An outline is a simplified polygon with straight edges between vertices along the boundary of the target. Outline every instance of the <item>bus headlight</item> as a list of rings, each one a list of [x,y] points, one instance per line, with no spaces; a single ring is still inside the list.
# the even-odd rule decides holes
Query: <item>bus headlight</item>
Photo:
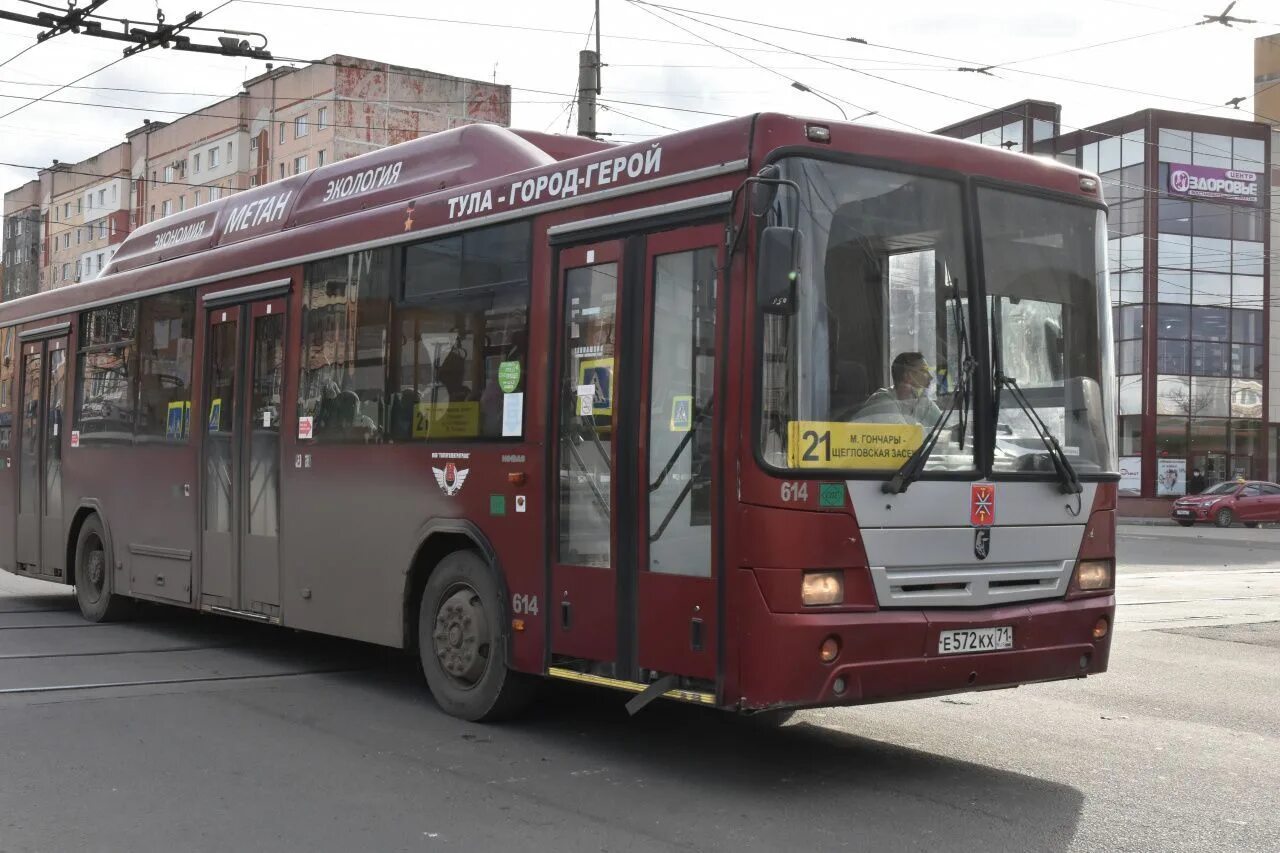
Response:
[[[1081,590],[1099,590],[1112,588],[1114,584],[1114,565],[1112,560],[1081,560],[1076,563],[1075,574],[1075,587]]]
[[[843,571],[807,571],[803,573],[802,586],[802,605],[809,606],[839,604],[843,602]]]

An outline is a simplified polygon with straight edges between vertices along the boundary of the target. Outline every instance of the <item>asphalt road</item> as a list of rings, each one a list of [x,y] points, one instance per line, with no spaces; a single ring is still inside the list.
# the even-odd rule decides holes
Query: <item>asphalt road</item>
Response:
[[[481,727],[445,717],[431,702],[411,661],[377,648],[160,609],[138,623],[99,626],[81,623],[68,590],[0,574],[0,851],[183,851],[600,850],[1269,851],[1280,849],[1280,667],[1280,530],[1125,528],[1121,536],[1120,613],[1109,673],[1088,680],[853,709],[806,712],[778,731],[691,707],[659,703],[628,719],[616,694],[556,686],[521,723]]]

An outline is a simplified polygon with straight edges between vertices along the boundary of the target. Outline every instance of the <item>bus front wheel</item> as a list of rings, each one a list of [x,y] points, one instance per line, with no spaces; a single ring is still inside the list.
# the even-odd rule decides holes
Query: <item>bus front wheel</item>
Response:
[[[421,665],[430,690],[444,712],[471,721],[489,721],[510,717],[521,711],[532,697],[533,684],[529,677],[511,670],[506,656],[509,645],[504,601],[493,569],[474,551],[458,551],[445,556],[433,570],[425,586],[419,605],[418,644]]]
[[[119,620],[127,616],[131,601],[114,593],[114,579],[112,555],[107,545],[102,523],[97,515],[90,515],[84,520],[78,535],[75,555],[74,578],[77,602],[83,617],[90,622],[106,622]]]

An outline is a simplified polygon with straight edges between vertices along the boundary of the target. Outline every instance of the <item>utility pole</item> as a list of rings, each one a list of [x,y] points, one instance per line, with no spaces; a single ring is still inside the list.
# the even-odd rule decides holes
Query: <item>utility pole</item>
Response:
[[[579,52],[578,101],[578,135],[594,139],[598,138],[596,127],[597,97],[601,93],[600,26],[599,0],[595,1],[595,50],[583,50]]]

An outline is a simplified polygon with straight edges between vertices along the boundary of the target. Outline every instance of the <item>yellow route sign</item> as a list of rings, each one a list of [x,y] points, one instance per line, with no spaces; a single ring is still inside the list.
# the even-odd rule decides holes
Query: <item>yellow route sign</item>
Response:
[[[924,431],[922,425],[804,421],[789,421],[788,426],[788,466],[795,468],[896,469],[922,444]]]

